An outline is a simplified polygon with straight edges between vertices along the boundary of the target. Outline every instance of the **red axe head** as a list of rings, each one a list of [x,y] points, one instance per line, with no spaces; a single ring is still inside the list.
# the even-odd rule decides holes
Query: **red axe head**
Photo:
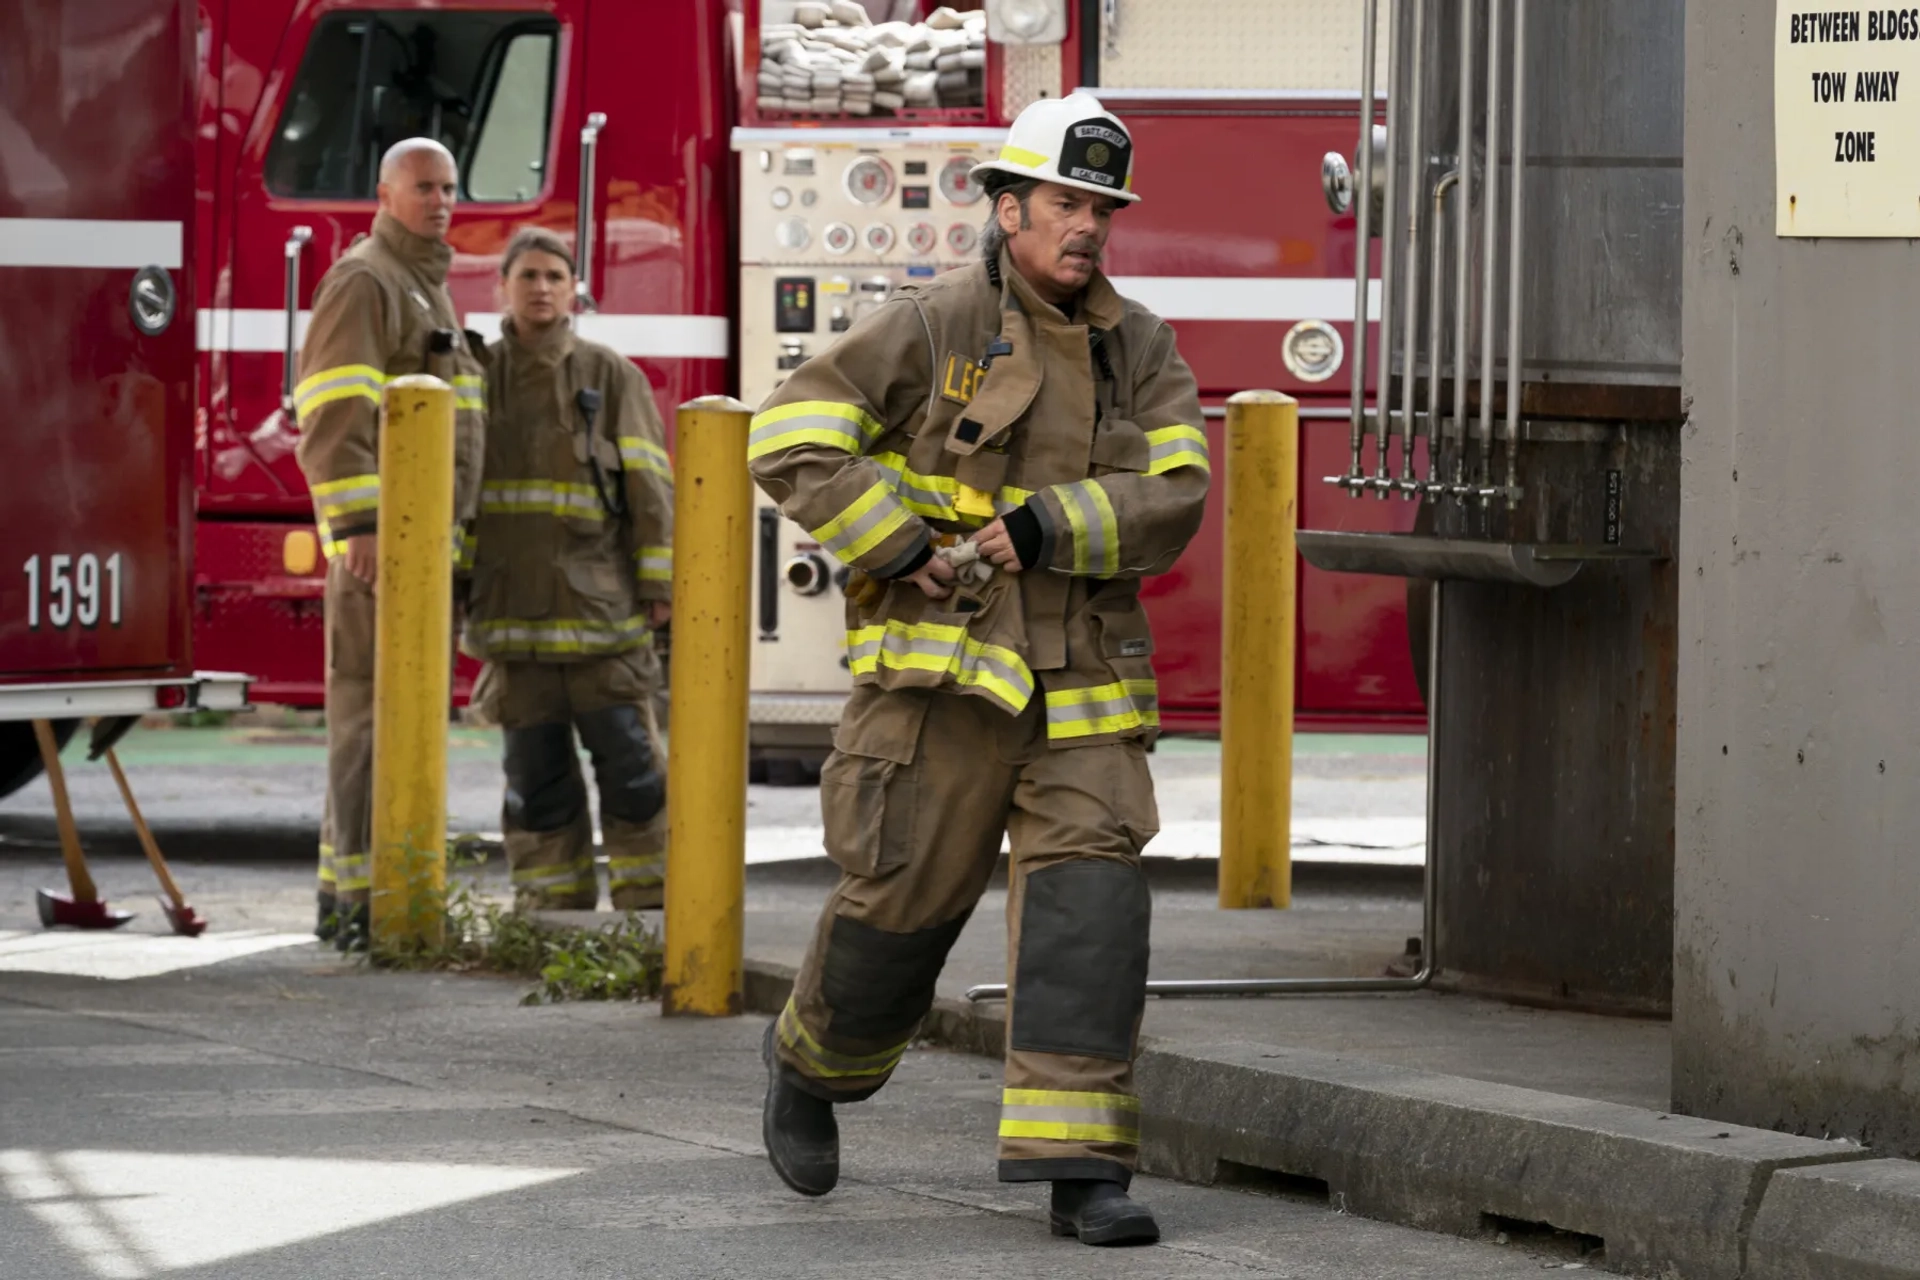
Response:
[[[208,922],[203,918],[198,916],[195,910],[190,904],[183,902],[176,907],[168,898],[160,897],[158,902],[171,927],[176,934],[190,937],[199,936],[208,926]]]
[[[132,919],[134,914],[110,909],[105,902],[97,900],[78,900],[43,889],[38,891],[36,900],[39,916],[44,927],[66,927],[90,930],[100,930],[118,928]]]

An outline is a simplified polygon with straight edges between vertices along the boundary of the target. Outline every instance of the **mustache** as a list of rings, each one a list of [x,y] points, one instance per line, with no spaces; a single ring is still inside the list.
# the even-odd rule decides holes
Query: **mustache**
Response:
[[[1085,253],[1098,261],[1102,252],[1099,242],[1095,239],[1088,237],[1075,237],[1064,244],[1061,251],[1063,255],[1074,253]]]

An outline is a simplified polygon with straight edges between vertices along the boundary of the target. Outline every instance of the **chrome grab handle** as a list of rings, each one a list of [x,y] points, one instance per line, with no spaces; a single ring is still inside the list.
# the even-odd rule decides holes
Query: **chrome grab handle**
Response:
[[[1377,446],[1376,495],[1384,501],[1390,483],[1389,454],[1392,431],[1391,387],[1393,324],[1395,301],[1397,236],[1393,233],[1398,181],[1399,126],[1405,115],[1399,92],[1399,52],[1403,3],[1399,0],[1389,0],[1387,79],[1387,133],[1381,245],[1379,343],[1376,397]],[[1363,475],[1356,477],[1356,492],[1371,485]]]
[[[1487,93],[1486,156],[1487,185],[1483,231],[1480,398],[1478,421],[1477,495],[1484,502],[1491,498],[1493,431],[1494,359],[1499,299],[1497,286],[1500,221],[1499,179],[1499,142],[1502,105],[1501,94],[1502,14],[1505,0],[1491,0],[1489,7],[1485,80]]]
[[[1507,389],[1505,424],[1506,469],[1505,488],[1509,509],[1517,507],[1519,496],[1517,457],[1519,445],[1521,396],[1524,387],[1523,368],[1523,321],[1521,289],[1525,263],[1523,230],[1525,153],[1524,145],[1527,120],[1526,85],[1526,41],[1527,0],[1514,0],[1511,121],[1511,185],[1509,207],[1506,385]]]
[[[594,112],[589,115],[581,133],[580,177],[575,242],[576,272],[576,297],[580,311],[588,313],[597,311],[597,302],[593,290],[593,258],[595,231],[594,208],[596,189],[596,160],[598,136],[607,123],[606,113]]]
[[[1402,410],[1400,415],[1401,463],[1398,490],[1404,499],[1415,495],[1414,462],[1415,418],[1421,288],[1422,217],[1427,169],[1424,123],[1425,53],[1427,0],[1412,0],[1410,85],[1405,117],[1409,119],[1406,231],[1405,294],[1402,321]],[[1385,498],[1389,486],[1387,458],[1382,454],[1380,497]],[[1437,306],[1437,299],[1427,299],[1427,306]],[[1383,399],[1388,397],[1388,389],[1382,388]]]
[[[312,227],[302,225],[291,228],[285,247],[283,372],[281,404],[282,414],[293,416],[300,282],[300,261],[304,247],[313,239]]]
[[[1358,497],[1363,479],[1362,456],[1366,424],[1366,379],[1371,261],[1374,156],[1375,72],[1379,0],[1364,0],[1360,107],[1356,159],[1359,171],[1356,195],[1356,267],[1351,386],[1350,466],[1344,480],[1350,495]]]

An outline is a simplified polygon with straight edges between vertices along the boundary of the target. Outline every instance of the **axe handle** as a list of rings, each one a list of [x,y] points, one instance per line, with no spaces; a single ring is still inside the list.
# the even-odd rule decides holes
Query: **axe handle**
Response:
[[[109,747],[104,754],[128,811],[143,849],[163,888],[177,910],[186,906],[182,893],[171,875],[158,846],[136,803],[134,795],[113,749]]]
[[[59,749],[50,721],[34,720],[33,727],[44,769],[54,798],[59,835],[71,893],[76,901],[90,902],[97,901],[97,891],[88,869],[73,816],[59,755]]]

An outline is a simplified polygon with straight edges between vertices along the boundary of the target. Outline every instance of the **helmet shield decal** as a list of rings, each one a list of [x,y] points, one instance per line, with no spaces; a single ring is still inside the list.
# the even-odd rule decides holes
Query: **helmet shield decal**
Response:
[[[1097,117],[1073,124],[1067,131],[1058,167],[1061,176],[1119,193],[1126,191],[1130,169],[1132,145],[1126,133],[1111,118]]]

